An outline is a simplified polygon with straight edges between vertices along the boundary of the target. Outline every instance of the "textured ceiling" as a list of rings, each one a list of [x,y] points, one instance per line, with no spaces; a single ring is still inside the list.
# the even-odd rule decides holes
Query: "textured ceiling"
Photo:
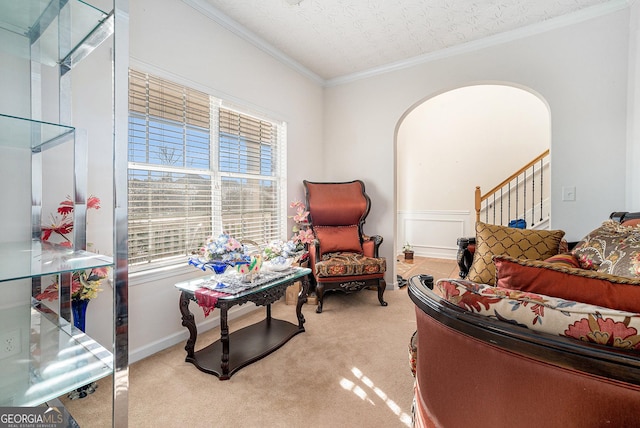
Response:
[[[270,45],[324,80],[328,80],[350,75],[432,53],[448,48],[537,24],[580,11],[595,10],[603,11],[612,4],[628,3],[617,0],[318,0],[304,0],[298,5],[291,5],[285,0],[183,0],[188,3],[199,2],[217,15],[232,18],[227,23],[248,30],[247,34]]]

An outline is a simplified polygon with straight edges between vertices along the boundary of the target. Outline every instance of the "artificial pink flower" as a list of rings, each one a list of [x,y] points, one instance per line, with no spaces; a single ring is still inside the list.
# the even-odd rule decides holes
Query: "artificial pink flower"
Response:
[[[295,210],[298,211],[301,209],[304,210],[305,208],[305,206],[301,201],[297,200],[292,202],[291,201],[290,208],[291,208],[297,209]]]
[[[101,203],[100,199],[92,195],[93,196],[90,196],[87,202],[87,208],[90,209],[100,209],[100,203]]]
[[[304,208],[298,208],[297,213],[297,214],[293,216],[293,220],[297,223],[306,223],[309,213],[309,211],[305,211]]]
[[[314,242],[315,237],[311,229],[304,229],[306,230],[301,230],[296,234],[298,235],[294,235],[294,240],[303,244],[310,244]]]

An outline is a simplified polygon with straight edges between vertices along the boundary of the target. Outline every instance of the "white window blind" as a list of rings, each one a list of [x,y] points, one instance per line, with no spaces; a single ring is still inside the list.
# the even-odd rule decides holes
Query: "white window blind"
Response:
[[[222,102],[207,94],[148,74],[131,70],[129,82],[129,261],[132,271],[158,267],[162,265],[186,262],[186,256],[199,248],[208,236],[224,231],[239,239],[246,239],[262,243],[282,237],[286,227],[286,202],[282,191],[284,180],[284,125],[219,106]]]

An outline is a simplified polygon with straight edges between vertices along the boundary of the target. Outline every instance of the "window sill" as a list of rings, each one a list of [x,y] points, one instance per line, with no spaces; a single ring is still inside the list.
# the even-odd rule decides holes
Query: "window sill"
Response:
[[[197,269],[192,266],[179,264],[181,265],[173,265],[132,273],[129,274],[129,286],[135,286],[172,278],[181,278],[174,281],[178,282],[192,276],[195,277],[200,276],[204,273],[201,270]]]

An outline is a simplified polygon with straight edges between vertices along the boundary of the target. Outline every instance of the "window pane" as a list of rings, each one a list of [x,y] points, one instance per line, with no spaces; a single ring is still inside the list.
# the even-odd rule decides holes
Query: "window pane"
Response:
[[[211,200],[211,177],[192,174],[181,174],[166,172],[135,170],[129,170],[129,256],[131,264],[145,263],[174,256],[185,256],[198,249],[206,237],[211,234],[212,205]]]
[[[256,179],[223,178],[221,182],[222,198],[222,223],[225,231],[234,236],[238,236],[244,239],[249,239],[261,243],[280,238],[280,220],[278,202],[278,190],[272,181],[268,181]]]

